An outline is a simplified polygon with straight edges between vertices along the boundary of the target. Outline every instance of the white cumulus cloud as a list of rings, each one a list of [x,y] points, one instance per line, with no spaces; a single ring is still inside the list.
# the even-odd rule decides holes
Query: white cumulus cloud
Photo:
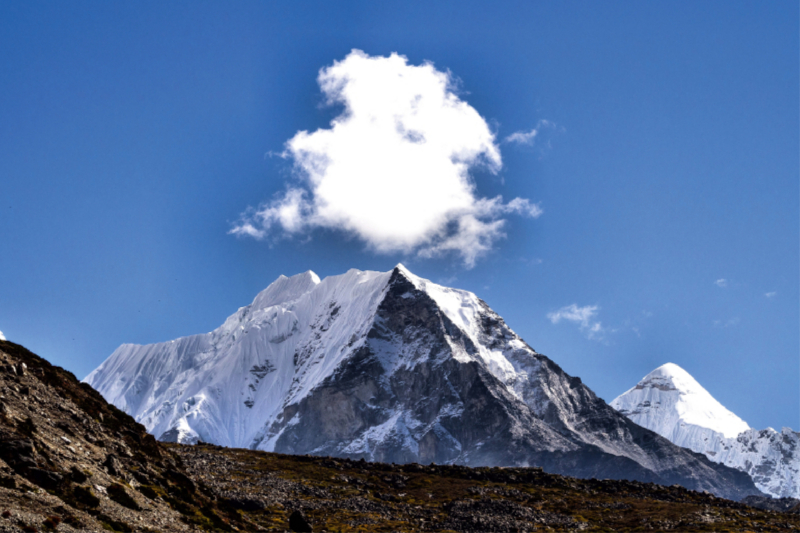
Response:
[[[4,340],[3,341],[7,340],[3,334],[1,330],[0,333],[0,340]]]
[[[715,281],[715,285],[716,285],[721,288],[726,288],[728,285],[728,280],[724,278],[721,278]]]
[[[512,213],[533,217],[542,215],[540,206],[520,197],[505,203],[501,197],[479,198],[469,171],[480,167],[495,173],[502,168],[502,158],[492,131],[478,112],[456,94],[452,74],[437,70],[431,62],[412,66],[405,57],[395,53],[387,57],[371,56],[354,49],[346,58],[320,70],[318,82],[328,105],[343,105],[343,112],[331,121],[330,128],[299,132],[286,142],[282,156],[293,161],[299,182],[290,186],[284,194],[257,209],[246,212],[230,233],[261,239],[279,235],[297,235],[318,228],[332,228],[358,236],[376,253],[415,252],[424,257],[455,251],[469,268],[493,247],[494,242],[503,237],[504,216]]]
[[[576,303],[563,307],[553,312],[547,313],[547,317],[554,325],[563,320],[578,324],[583,331],[591,338],[595,338],[603,332],[603,328],[600,321],[595,321],[599,307],[595,305],[590,305],[579,307]]]

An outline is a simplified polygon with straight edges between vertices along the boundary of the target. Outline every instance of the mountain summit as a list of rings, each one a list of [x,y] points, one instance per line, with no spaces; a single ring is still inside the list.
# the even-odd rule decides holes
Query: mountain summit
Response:
[[[680,446],[695,449],[708,439],[713,432],[731,438],[751,428],[744,421],[724,407],[705,390],[691,375],[678,365],[671,363],[667,363],[652,371],[635,386],[611,402],[612,406],[638,424],[653,430]]]
[[[708,461],[631,422],[595,395],[579,378],[567,375],[553,361],[528,346],[487,304],[470,292],[444,287],[415,276],[400,264],[389,272],[351,271],[321,280],[311,271],[288,278],[282,276],[213,332],[146,346],[123,344],[85,380],[162,440],[192,443],[200,440],[223,445],[286,453],[324,455],[400,463],[450,463],[470,465],[541,466],[548,471],[581,477],[624,478],[685,486],[736,499],[759,492],[745,474]]]
[[[763,430],[752,429],[744,421],[721,405],[687,371],[672,363],[668,363],[647,374],[638,384],[612,401],[610,405],[639,425],[652,430],[678,445],[706,455],[710,460],[747,472],[760,490],[775,497],[789,497],[800,498],[800,434],[786,427],[780,433],[770,428]]]

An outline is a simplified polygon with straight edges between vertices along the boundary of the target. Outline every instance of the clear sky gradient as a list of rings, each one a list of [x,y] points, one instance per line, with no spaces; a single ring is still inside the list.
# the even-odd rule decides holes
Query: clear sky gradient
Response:
[[[313,270],[323,278],[354,268],[386,271],[400,261],[419,276],[479,294],[528,342],[609,401],[662,363],[676,362],[752,427],[800,427],[799,245],[800,239],[798,2],[416,2],[27,2],[0,2],[0,329],[8,339],[22,344],[82,378],[122,343],[151,343],[212,330],[280,275]],[[358,237],[320,227],[297,237],[259,241],[229,234],[243,212],[283,193],[295,180],[290,162],[275,156],[298,131],[324,128],[342,110],[326,106],[316,79],[319,70],[345,58],[355,47],[372,56],[404,55],[413,66],[427,60],[460,80],[460,96],[489,123],[502,153],[502,170],[472,174],[478,197],[526,198],[542,207],[541,217],[506,216],[505,236],[469,270],[456,253],[427,259],[412,253],[373,253]],[[539,134],[531,145],[501,141],[539,125]]]

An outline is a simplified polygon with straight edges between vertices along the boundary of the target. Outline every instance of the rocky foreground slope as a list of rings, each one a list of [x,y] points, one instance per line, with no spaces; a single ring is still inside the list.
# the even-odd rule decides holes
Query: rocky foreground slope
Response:
[[[800,434],[786,427],[779,432],[771,428],[760,430],[752,429],[742,420],[719,403],[686,371],[672,362],[653,370],[635,386],[612,401],[611,405],[637,424],[652,430],[678,445],[706,455],[710,460],[748,473],[761,491],[776,498],[800,498]]]
[[[92,388],[79,382],[71,373],[54,366],[20,346],[6,341],[0,341],[0,531],[145,531],[181,532],[234,525],[246,531],[252,525],[232,510],[217,506],[212,492],[202,491],[188,475],[178,456],[167,450],[130,417],[109,404]]]
[[[430,531],[435,532],[616,531],[710,531],[800,531],[800,501],[780,512],[762,510],[677,486],[666,487],[650,483],[606,480],[585,480],[549,474],[538,468],[475,468],[460,466],[373,463],[328,457],[294,456],[202,444],[195,446],[169,445],[181,458],[192,476],[206,484],[221,498],[241,509],[248,509],[251,520],[266,529],[287,527],[290,513],[298,512],[314,531]]]
[[[100,395],[68,373],[13,343],[0,341],[0,531],[135,531],[139,532],[228,531],[433,531],[437,532],[520,531],[800,531],[800,515],[790,506],[773,512],[681,488],[636,482],[584,480],[548,474],[537,468],[478,468],[432,465],[398,465],[308,456],[291,456],[203,444],[191,446],[155,442],[132,418],[105,402]]]
[[[580,381],[523,341],[487,304],[469,292],[444,287],[419,278],[400,265],[388,272],[351,271],[321,280],[310,271],[290,278],[281,277],[211,333],[145,346],[123,345],[85,379],[109,401],[131,415],[161,440],[188,443],[200,440],[222,445],[286,453],[324,455],[381,462],[459,464],[474,466],[540,466],[549,472],[582,477],[625,479],[680,485],[735,499],[759,493],[748,476],[679,447],[617,413]]]

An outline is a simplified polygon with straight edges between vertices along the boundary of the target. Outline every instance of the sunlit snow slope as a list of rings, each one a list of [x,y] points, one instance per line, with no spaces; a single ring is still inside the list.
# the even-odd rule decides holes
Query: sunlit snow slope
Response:
[[[389,273],[351,271],[322,281],[311,271],[288,278],[283,275],[257,296],[251,305],[241,308],[220,327],[212,332],[146,346],[127,344],[122,346],[85,379],[112,403],[133,416],[152,433],[163,440],[190,442],[199,438],[226,446],[245,447],[252,445],[254,437],[294,399],[307,393],[337,366],[349,345],[364,336],[387,281]]]
[[[678,365],[667,363],[648,374],[634,387],[612,401],[610,405],[638,424],[656,432],[678,445],[705,454],[710,460],[748,472],[760,490],[775,497],[800,497],[800,435],[789,428],[777,432],[771,428],[764,430],[752,430],[746,423],[719,403],[687,372]]]
[[[321,280],[311,272],[277,280],[213,332],[151,345],[123,345],[85,379],[115,405],[130,414],[161,440],[189,443],[199,441],[287,453],[308,453],[392,462],[455,463],[474,465],[540,465],[552,472],[587,477],[638,479],[685,486],[738,498],[758,491],[746,475],[703,459],[634,424],[605,403],[575,377],[568,376],[553,361],[536,352],[475,294],[434,284],[399,266],[388,272],[351,271]]]

